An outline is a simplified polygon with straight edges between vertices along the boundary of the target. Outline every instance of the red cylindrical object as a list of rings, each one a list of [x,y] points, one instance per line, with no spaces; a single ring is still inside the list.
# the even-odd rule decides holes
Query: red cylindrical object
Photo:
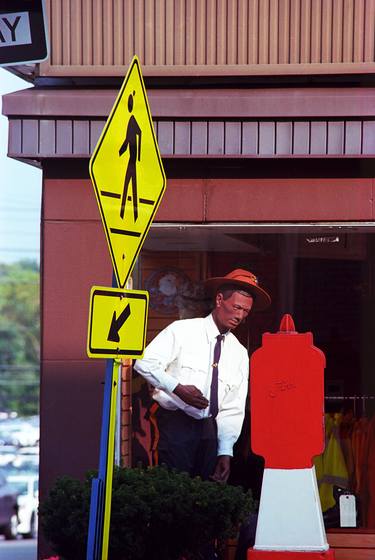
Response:
[[[297,333],[294,329],[293,318],[289,315],[285,315],[282,320],[279,333],[264,333],[262,340],[262,347],[252,354],[250,365],[251,429],[251,446],[254,453],[265,457],[265,467],[283,469],[311,468],[313,457],[322,453],[324,448],[324,379],[325,355],[313,345],[312,333]]]

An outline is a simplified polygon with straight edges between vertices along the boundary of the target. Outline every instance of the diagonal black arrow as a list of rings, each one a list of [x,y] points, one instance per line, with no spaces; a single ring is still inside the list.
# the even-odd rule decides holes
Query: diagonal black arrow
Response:
[[[120,342],[119,331],[129,317],[131,313],[129,303],[116,319],[116,311],[114,311],[110,328],[107,340],[113,342]]]

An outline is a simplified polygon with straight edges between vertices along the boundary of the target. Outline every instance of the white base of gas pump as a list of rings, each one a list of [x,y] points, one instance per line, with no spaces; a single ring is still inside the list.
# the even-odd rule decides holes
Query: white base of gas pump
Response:
[[[255,543],[253,550],[258,551],[324,552],[329,549],[326,537],[321,508],[315,472],[315,467],[304,469],[272,469],[266,468],[264,471]]]

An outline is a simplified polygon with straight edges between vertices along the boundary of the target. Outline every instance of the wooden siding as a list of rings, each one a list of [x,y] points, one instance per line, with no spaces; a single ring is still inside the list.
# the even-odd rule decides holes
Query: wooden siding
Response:
[[[327,539],[330,546],[335,552],[335,560],[373,560],[374,556],[375,542],[375,535],[372,530],[360,529],[346,529],[339,529],[328,531],[327,535]]]
[[[375,0],[112,0],[47,0],[51,53],[48,61],[40,65],[40,74],[46,76],[123,76],[133,55],[138,54],[145,75],[201,75],[255,75],[343,73],[373,72],[375,67],[374,33],[375,29]]]
[[[161,157],[240,157],[244,158],[265,157],[375,157],[375,120],[313,120],[291,121],[264,120],[214,121],[209,120],[171,121],[154,121]],[[44,159],[49,158],[89,158],[95,147],[105,123],[105,119],[29,119],[9,118],[9,133],[8,156],[18,158]]]

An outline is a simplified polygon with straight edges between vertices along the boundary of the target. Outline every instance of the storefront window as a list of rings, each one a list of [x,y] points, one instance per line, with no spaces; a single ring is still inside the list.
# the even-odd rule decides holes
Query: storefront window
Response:
[[[203,280],[207,275],[218,276],[238,267],[251,269],[271,294],[273,302],[270,309],[253,317],[235,333],[251,354],[261,343],[261,334],[266,331],[276,332],[284,313],[290,313],[299,332],[312,331],[315,345],[326,354],[325,384],[325,414],[326,448],[324,454],[315,460],[324,519],[327,528],[341,527],[339,504],[341,496],[355,505],[354,515],[344,522],[348,526],[375,530],[375,235],[370,229],[354,230],[346,227],[314,228],[291,227],[281,230],[241,228],[162,229],[151,231],[138,267],[139,286],[150,291],[149,339],[170,322],[178,318],[203,315],[208,312],[210,304],[203,291]],[[259,497],[263,464],[251,451],[248,419],[246,419],[241,437],[236,446],[236,455],[233,463],[232,482],[250,488]],[[151,462],[147,419],[148,391],[138,378],[134,385],[134,438],[133,461]]]

